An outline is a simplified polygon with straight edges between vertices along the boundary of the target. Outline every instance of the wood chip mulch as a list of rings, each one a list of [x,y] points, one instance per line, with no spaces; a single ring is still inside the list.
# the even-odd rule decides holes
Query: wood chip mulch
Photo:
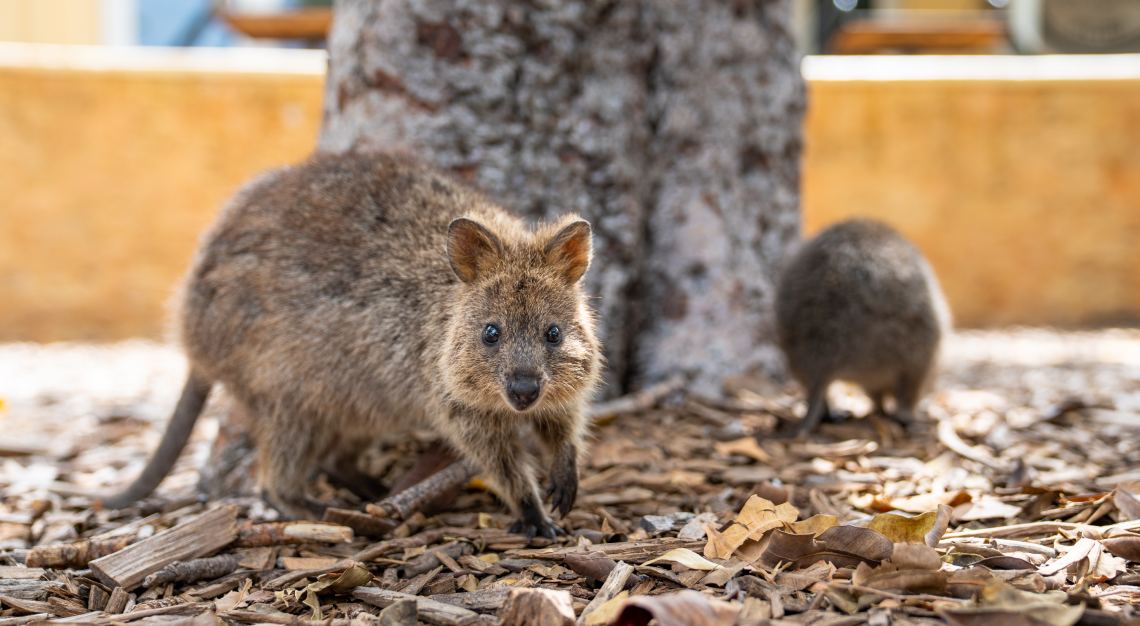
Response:
[[[1140,330],[1069,333],[1018,330],[960,333],[950,341],[939,380],[927,403],[928,421],[908,433],[883,417],[865,416],[871,403],[851,388],[834,388],[832,406],[853,414],[800,442],[781,436],[803,410],[797,390],[756,380],[729,381],[724,397],[700,395],[675,384],[601,407],[577,505],[562,522],[566,537],[530,542],[505,530],[511,520],[476,478],[457,494],[393,525],[366,512],[379,510],[322,481],[312,486],[338,507],[323,521],[283,521],[251,494],[201,503],[194,486],[217,425],[209,418],[157,496],[123,512],[94,509],[90,498],[130,479],[154,446],[181,379],[182,360],[169,348],[139,341],[113,345],[0,345],[0,625],[33,623],[500,624],[807,624],[1104,625],[1140,623]],[[402,477],[431,437],[398,438],[369,453],[363,466],[388,485]],[[225,399],[212,403],[207,417],[225,415]]]

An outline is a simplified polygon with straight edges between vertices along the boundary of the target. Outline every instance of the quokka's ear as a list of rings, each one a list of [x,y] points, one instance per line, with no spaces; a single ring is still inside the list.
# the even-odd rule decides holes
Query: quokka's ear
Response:
[[[592,231],[589,223],[583,220],[578,220],[564,227],[555,234],[545,246],[544,252],[547,262],[552,266],[571,284],[578,282],[586,272],[591,258],[592,250]]]
[[[470,283],[475,280],[500,261],[503,253],[503,246],[500,240],[495,234],[479,223],[467,218],[457,218],[451,222],[448,228],[447,253],[452,270],[461,281]]]

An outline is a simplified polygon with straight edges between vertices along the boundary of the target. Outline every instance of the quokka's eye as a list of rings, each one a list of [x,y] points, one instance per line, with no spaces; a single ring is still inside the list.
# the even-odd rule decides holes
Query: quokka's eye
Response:
[[[546,331],[545,336],[546,342],[552,345],[556,345],[560,343],[562,339],[562,334],[558,325],[551,325]]]
[[[487,345],[494,345],[499,341],[501,334],[500,328],[494,324],[487,324],[484,328],[482,334],[482,341]]]

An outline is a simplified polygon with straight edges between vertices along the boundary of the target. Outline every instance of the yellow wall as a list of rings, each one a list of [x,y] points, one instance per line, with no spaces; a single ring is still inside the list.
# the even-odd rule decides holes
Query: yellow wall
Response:
[[[192,70],[24,69],[0,66],[0,247],[0,340],[108,339],[162,333],[165,308],[174,284],[183,272],[199,235],[221,204],[245,179],[268,167],[295,161],[307,154],[315,140],[320,117],[322,75]]]
[[[937,268],[958,320],[963,326],[1015,323],[1084,323],[1140,316],[1140,80],[844,80],[833,77],[811,80],[803,192],[806,231],[850,215],[874,215],[890,221],[917,242]],[[108,339],[161,334],[166,300],[187,263],[199,233],[238,184],[263,168],[299,160],[311,150],[319,123],[323,75],[311,57],[284,56],[285,63],[236,63],[219,56],[208,62],[178,63],[107,60],[89,49],[73,62],[6,62],[0,50],[0,340]]]
[[[100,0],[0,0],[0,41],[76,44],[95,44],[101,40],[100,25]]]
[[[1140,317],[1140,80],[1045,80],[1041,81],[941,80],[937,81],[819,81],[812,84],[803,191],[805,231],[811,233],[832,221],[854,215],[875,216],[894,224],[925,251],[939,275],[958,322],[964,325],[1035,324],[1072,325],[1137,321]]]

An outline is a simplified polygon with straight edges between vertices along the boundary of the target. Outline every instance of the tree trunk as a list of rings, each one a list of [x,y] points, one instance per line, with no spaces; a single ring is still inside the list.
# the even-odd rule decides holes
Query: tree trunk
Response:
[[[587,281],[597,303],[609,365],[608,393],[612,394],[678,372],[690,373],[698,387],[714,392],[725,377],[757,370],[770,373],[779,368],[772,321],[774,279],[778,265],[798,235],[799,165],[804,94],[790,30],[790,0],[686,1],[344,0],[336,3],[320,149],[330,151],[369,148],[406,151],[466,179],[512,210],[537,219],[575,211],[590,219],[595,229],[595,259]]]

